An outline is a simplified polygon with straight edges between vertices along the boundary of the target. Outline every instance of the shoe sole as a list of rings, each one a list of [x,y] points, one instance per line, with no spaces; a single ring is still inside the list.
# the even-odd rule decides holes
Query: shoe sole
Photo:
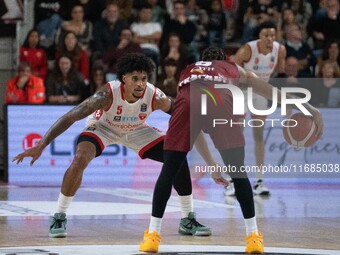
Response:
[[[159,251],[154,249],[150,249],[142,250],[144,249],[139,249],[140,252],[147,252],[156,253]]]
[[[264,191],[260,193],[256,193],[254,192],[255,195],[265,196],[269,196],[270,194],[270,192],[268,191]]]
[[[61,233],[53,234],[49,233],[49,237],[52,238],[63,238],[67,237],[67,233]]]
[[[264,252],[264,250],[251,250],[253,251],[249,251],[247,252],[246,250],[246,253],[251,254],[263,254]]]
[[[210,231],[197,231],[193,233],[189,232],[179,229],[179,231],[178,229],[179,234],[184,235],[201,236],[209,236],[213,233]]]

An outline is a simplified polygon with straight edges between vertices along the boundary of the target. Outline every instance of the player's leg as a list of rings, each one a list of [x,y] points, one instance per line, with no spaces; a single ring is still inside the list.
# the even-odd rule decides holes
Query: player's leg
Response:
[[[233,181],[235,189],[235,194],[237,199],[240,204],[245,223],[246,229],[246,237],[247,243],[246,248],[246,252],[251,253],[263,253],[264,251],[262,236],[257,227],[254,204],[253,194],[251,185],[246,173],[240,171],[242,166],[244,166],[244,147],[239,147],[237,148],[227,149],[223,150],[219,150],[220,153],[225,165],[233,168],[237,170],[237,172],[231,171],[229,173]]]
[[[174,181],[173,185],[178,194],[179,194],[179,198],[181,205],[182,216],[178,232],[183,235],[206,236],[211,236],[211,229],[199,223],[196,219],[196,214],[194,213],[193,206],[192,185],[190,175],[190,171],[186,157],[182,165],[180,170],[177,174]]]
[[[269,189],[265,186],[264,185],[264,175],[262,169],[262,167],[264,163],[264,150],[265,152],[264,143],[264,136],[263,138],[264,130],[264,126],[260,127],[260,126],[256,127],[253,127],[254,148],[256,161],[256,166],[258,167],[258,171],[256,171],[256,181],[254,187],[254,194],[259,195],[269,195],[270,193]],[[254,125],[256,125],[255,123],[254,121]]]
[[[224,195],[227,196],[235,196],[235,188],[232,178],[228,179],[229,183],[228,185],[224,187]],[[245,112],[246,114],[248,112],[247,95],[246,91],[243,91],[244,98],[244,102]],[[245,113],[243,116],[239,116],[239,118],[238,122],[241,123],[245,123],[246,115]],[[244,125],[240,125],[240,127],[244,133]]]
[[[160,226],[168,200],[171,194],[172,186],[177,174],[180,170],[181,166],[185,162],[187,153],[190,149],[190,104],[189,100],[190,96],[190,90],[189,86],[184,86],[179,92],[177,96],[172,115],[170,119],[169,126],[165,139],[164,148],[164,163],[154,189],[152,208],[152,215],[150,221],[150,226],[152,222],[158,222],[157,226]],[[160,241],[160,227],[159,227],[158,231],[151,232],[150,229],[144,232],[144,238],[140,245],[140,251],[149,252],[157,252]]]
[[[171,194],[171,191],[174,180],[186,158],[187,152],[172,151],[164,150],[164,163],[162,169],[155,185],[153,196],[152,209],[152,214],[150,220],[149,228],[144,233],[143,241],[140,244],[139,250],[145,252],[158,252],[158,249],[161,237],[160,236],[161,226],[162,220],[166,206]]]
[[[49,232],[49,236],[54,238],[57,237],[66,237],[67,234],[66,229],[66,225],[67,221],[66,216],[67,211],[73,199],[73,198],[81,184],[82,180],[83,173],[87,166],[93,158],[101,154],[102,149],[99,143],[93,137],[83,136],[78,137],[78,142],[75,155],[73,160],[71,164],[64,174],[61,190],[59,196],[57,205],[57,209],[54,215],[51,219],[51,223]]]
[[[261,116],[252,114],[253,125],[254,125],[253,129],[254,149],[255,153],[256,165],[259,171],[256,171],[256,181],[254,187],[254,194],[259,195],[270,195],[270,191],[264,184],[264,175],[262,169],[264,162],[265,154],[264,137],[264,133],[265,121],[267,116]],[[268,108],[268,100],[260,95],[254,94],[253,98],[254,108],[260,110],[264,110]]]
[[[263,251],[262,237],[257,228],[255,213],[253,193],[251,185],[246,172],[243,171],[245,154],[244,150],[245,142],[243,132],[243,125],[240,121],[240,116],[233,115],[232,110],[232,105],[227,103],[232,101],[228,95],[221,99],[224,99],[227,105],[219,111],[212,112],[211,118],[217,118],[230,119],[235,125],[220,125],[209,129],[209,133],[215,146],[219,151],[225,165],[230,171],[228,172],[234,184],[236,197],[240,205],[244,219],[246,228],[246,236],[247,243],[246,248],[246,252],[251,253],[262,253]]]
[[[194,214],[193,206],[192,185],[191,181],[190,172],[186,157],[184,161],[174,180],[173,184],[174,188],[177,192],[180,203],[181,209],[181,221],[179,227],[179,233],[182,234],[187,235],[206,236],[211,235],[211,229],[197,222],[195,212]],[[163,162],[163,149],[164,141],[161,141],[154,146],[149,149],[143,154],[143,158],[148,158],[156,161]],[[152,232],[155,231],[159,233],[161,226],[160,227],[161,221],[153,218],[150,222],[149,230]],[[157,207],[157,204],[154,205]]]

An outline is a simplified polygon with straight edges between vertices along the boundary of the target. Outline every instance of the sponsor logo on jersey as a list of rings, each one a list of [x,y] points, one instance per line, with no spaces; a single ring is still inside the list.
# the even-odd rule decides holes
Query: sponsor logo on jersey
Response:
[[[147,104],[145,103],[143,103],[140,108],[141,113],[142,112],[146,112],[147,110]]]
[[[257,64],[258,66],[259,60],[259,58],[257,56],[254,61],[256,66]]]
[[[121,116],[114,116],[113,121],[119,122],[120,120],[121,122]]]
[[[145,113],[140,113],[139,115],[139,119],[142,120],[144,120],[147,116],[147,114]]]
[[[89,127],[85,130],[94,131],[96,130],[96,127],[92,126]]]
[[[98,110],[96,111],[95,111],[93,116],[94,116],[96,120],[99,120],[101,117],[103,113],[103,110]]]
[[[204,69],[203,71],[202,68],[200,66],[197,66],[193,67],[190,71],[190,73],[198,73],[203,74],[204,73]]]

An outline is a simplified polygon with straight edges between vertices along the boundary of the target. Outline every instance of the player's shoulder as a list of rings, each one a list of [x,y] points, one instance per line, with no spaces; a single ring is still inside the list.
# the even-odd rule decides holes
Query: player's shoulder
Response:
[[[259,40],[260,39],[255,39],[257,40],[248,41],[250,42],[245,43],[242,47],[250,49],[252,48],[256,48],[258,46]]]
[[[107,83],[111,88],[115,89],[113,88],[117,88],[120,87],[121,83],[119,80],[112,80],[114,81],[110,81]]]

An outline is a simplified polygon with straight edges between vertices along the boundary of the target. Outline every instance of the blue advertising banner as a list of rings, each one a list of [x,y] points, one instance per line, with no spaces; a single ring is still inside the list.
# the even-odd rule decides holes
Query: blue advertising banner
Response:
[[[30,159],[25,159],[23,163],[18,165],[10,161],[14,156],[37,143],[52,124],[61,116],[72,108],[72,106],[42,105],[7,105],[7,140],[8,162],[8,180],[10,184],[19,185],[60,185],[63,175],[73,158],[76,146],[77,137],[84,128],[86,119],[74,123],[70,128],[47,147],[38,161],[30,168],[29,163]],[[296,149],[286,143],[283,137],[281,124],[282,117],[279,110],[267,118],[264,135],[265,141],[265,161],[264,166],[269,170],[264,176],[276,178],[335,178],[340,177],[339,165],[340,161],[340,109],[326,109],[321,109],[325,126],[323,136],[313,146],[302,149]],[[148,160],[142,160],[132,151],[121,145],[113,145],[106,148],[101,156],[93,160],[84,173],[83,185],[92,184],[98,185],[107,184],[119,184],[131,186],[138,185],[142,183],[154,183],[158,176],[162,164]],[[254,143],[251,126],[247,124],[250,119],[246,119],[245,131],[246,149],[246,155],[245,164],[248,168],[250,177],[254,173],[255,163]],[[169,116],[161,111],[156,111],[147,120],[148,124],[166,132]],[[188,156],[193,176],[199,171],[205,170],[198,167],[206,164],[195,150]],[[219,154],[214,147],[207,135],[209,147],[216,161],[222,164]],[[274,122],[270,119],[281,120]],[[200,174],[196,176],[204,176]]]
[[[10,161],[16,155],[38,143],[50,126],[60,117],[74,106],[50,105],[7,105],[7,134],[8,166],[8,180],[10,184],[35,185],[60,185],[62,180],[63,175],[73,158],[76,148],[77,136],[84,130],[86,118],[73,124],[68,130],[54,140],[44,151],[40,158],[35,162],[33,166],[29,166],[30,159],[25,159],[22,163],[18,165]],[[131,185],[134,182],[154,180],[158,175],[161,167],[160,163],[140,159],[136,153],[121,145],[113,145],[106,148],[100,157],[94,159],[89,165],[84,174],[83,184],[106,184],[119,183]],[[166,131],[169,115],[159,111],[155,111],[147,121],[150,126],[154,126],[159,129]]]

